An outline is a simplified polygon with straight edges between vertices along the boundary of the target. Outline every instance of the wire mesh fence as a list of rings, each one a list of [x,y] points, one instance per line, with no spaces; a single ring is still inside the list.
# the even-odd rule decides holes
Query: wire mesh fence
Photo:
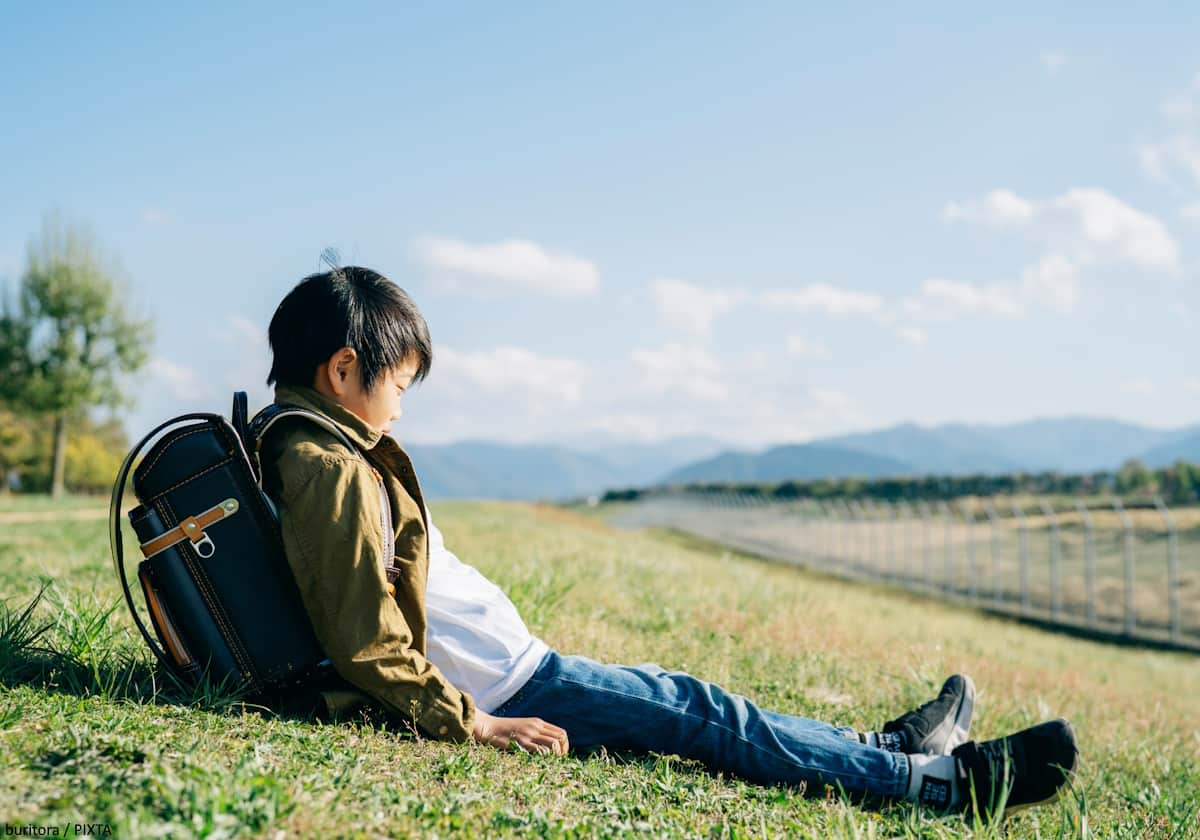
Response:
[[[1102,503],[1040,499],[974,498],[953,501],[781,500],[745,492],[679,492],[648,494],[618,513],[616,523],[623,526],[672,528],[759,555],[849,577],[874,580],[1066,628],[1087,630],[1096,634],[1200,651],[1200,507],[1171,511],[1160,497],[1147,504],[1125,505],[1117,498]]]

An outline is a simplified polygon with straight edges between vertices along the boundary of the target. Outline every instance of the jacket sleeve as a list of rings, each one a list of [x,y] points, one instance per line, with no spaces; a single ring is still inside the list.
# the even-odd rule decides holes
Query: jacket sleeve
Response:
[[[380,500],[378,486],[368,466],[357,459],[325,455],[318,468],[283,484],[280,500],[280,521],[285,550],[318,641],[340,676],[403,719],[411,721],[427,737],[449,740],[467,740],[472,730],[475,708],[471,696],[455,688],[413,645],[413,634],[398,604],[388,592],[381,545]]]

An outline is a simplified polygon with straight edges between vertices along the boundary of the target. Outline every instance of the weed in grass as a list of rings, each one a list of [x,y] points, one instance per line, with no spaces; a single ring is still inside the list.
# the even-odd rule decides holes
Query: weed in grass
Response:
[[[36,644],[51,627],[53,622],[40,623],[34,619],[34,614],[46,590],[44,583],[35,596],[24,607],[17,609],[10,607],[8,601],[0,602],[0,682],[21,676],[24,664],[30,654],[36,650]]]

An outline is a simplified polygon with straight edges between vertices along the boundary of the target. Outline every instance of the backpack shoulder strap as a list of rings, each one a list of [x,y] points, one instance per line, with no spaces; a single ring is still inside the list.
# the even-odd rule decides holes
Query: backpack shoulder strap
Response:
[[[246,442],[247,450],[257,477],[261,480],[261,468],[260,455],[263,441],[268,431],[278,422],[289,417],[302,417],[320,426],[331,433],[344,445],[360,458],[364,457],[359,449],[337,426],[334,422],[321,413],[301,407],[273,403],[260,410],[248,424]]]
[[[371,466],[360,448],[345,435],[332,420],[319,412],[296,406],[279,405],[273,403],[260,411],[249,424],[249,437],[251,462],[256,474],[261,482],[261,466],[260,455],[262,442],[270,428],[277,422],[288,417],[302,417],[320,426],[333,434],[361,460]],[[390,502],[385,483],[376,469],[372,465],[371,469],[377,480],[381,506],[381,527],[383,538],[384,568],[390,567],[394,559],[395,546],[389,535],[393,531]]]

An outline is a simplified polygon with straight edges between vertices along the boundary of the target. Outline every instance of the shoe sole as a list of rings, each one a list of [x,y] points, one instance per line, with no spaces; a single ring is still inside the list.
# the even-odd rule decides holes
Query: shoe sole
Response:
[[[1002,814],[1001,821],[1005,820],[1011,815],[1019,813],[1029,809],[1056,802],[1061,798],[1061,792],[1056,792],[1055,794],[1043,800],[1010,806],[1006,804]]]

